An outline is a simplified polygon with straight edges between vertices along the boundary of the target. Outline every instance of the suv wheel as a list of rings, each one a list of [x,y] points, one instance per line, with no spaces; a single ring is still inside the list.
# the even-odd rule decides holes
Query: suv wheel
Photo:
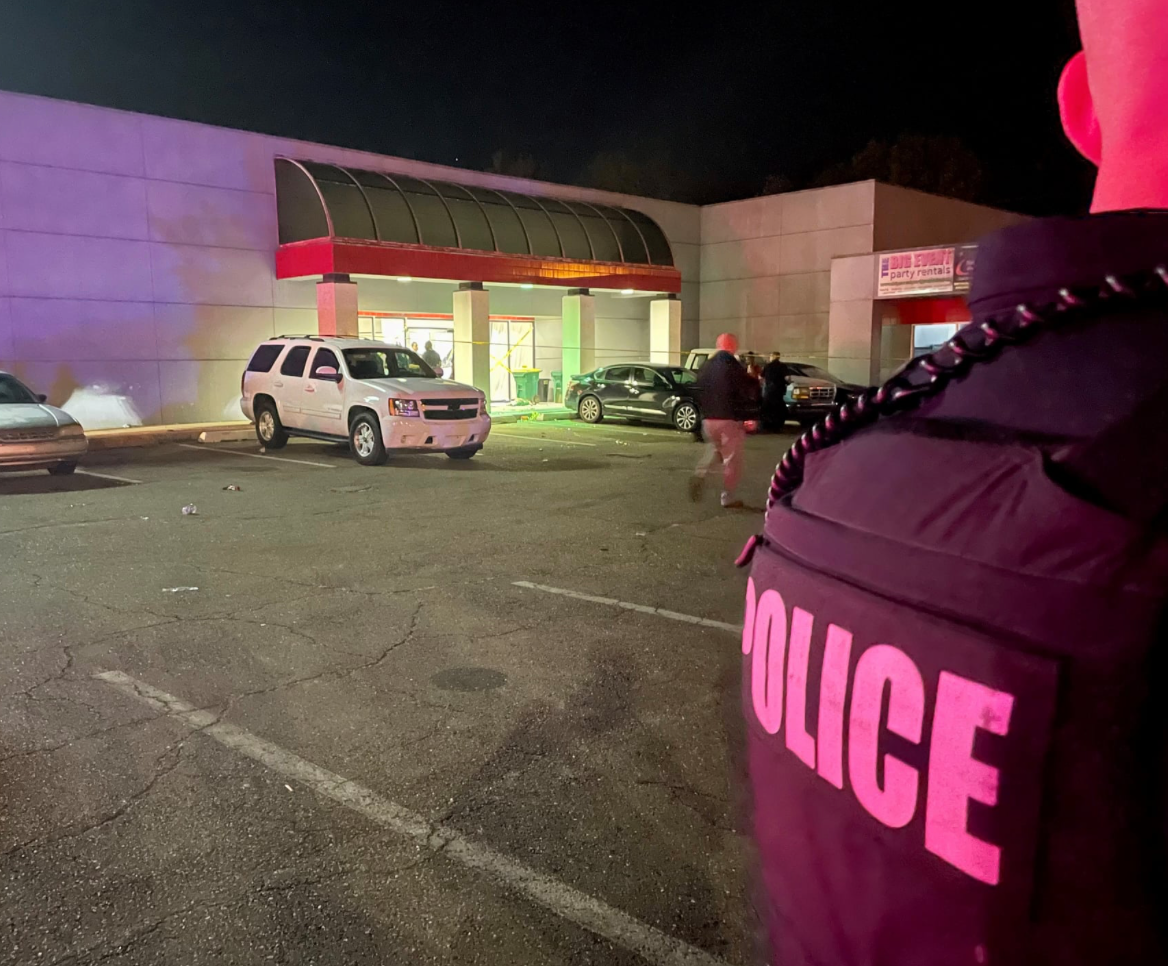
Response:
[[[472,458],[480,451],[480,447],[464,447],[446,451],[446,454],[449,458],[457,460],[467,460]]]
[[[262,446],[269,449],[281,449],[288,443],[288,436],[282,425],[274,404],[265,401],[257,404],[255,408],[256,422],[256,434],[259,441]]]
[[[381,435],[379,423],[376,417],[368,413],[362,413],[353,420],[349,435],[351,448],[357,461],[363,465],[380,465],[385,463],[387,455]]]
[[[52,475],[69,475],[75,472],[78,464],[74,461],[62,461],[53,465],[48,468],[48,472]]]
[[[601,422],[603,418],[603,411],[601,403],[598,397],[590,394],[583,397],[580,401],[578,407],[578,415],[584,422],[592,424]]]
[[[696,408],[691,402],[682,402],[674,409],[673,420],[676,430],[693,433],[698,424],[699,416]]]

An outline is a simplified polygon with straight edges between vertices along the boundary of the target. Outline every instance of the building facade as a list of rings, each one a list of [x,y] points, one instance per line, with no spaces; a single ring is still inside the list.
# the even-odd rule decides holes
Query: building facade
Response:
[[[242,367],[257,343],[274,335],[334,332],[434,345],[459,379],[481,386],[498,405],[518,398],[516,374],[538,370],[543,399],[555,394],[555,378],[622,360],[681,361],[685,351],[733,330],[746,348],[824,365],[852,381],[873,382],[908,342],[884,331],[903,324],[876,296],[877,252],[968,242],[1018,216],[869,182],[700,207],[468,171],[188,122],[0,92],[0,368],[12,371],[92,428],[237,420]]]

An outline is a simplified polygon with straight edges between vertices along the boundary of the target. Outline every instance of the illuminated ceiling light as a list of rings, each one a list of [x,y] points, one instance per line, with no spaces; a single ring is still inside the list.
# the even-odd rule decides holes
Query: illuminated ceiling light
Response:
[[[400,276],[396,278],[398,282],[407,283],[412,282],[412,276]]]
[[[521,283],[520,287],[523,289],[533,289],[534,286],[533,283]]]
[[[621,290],[621,295],[630,295],[634,294],[634,289],[628,288]]]

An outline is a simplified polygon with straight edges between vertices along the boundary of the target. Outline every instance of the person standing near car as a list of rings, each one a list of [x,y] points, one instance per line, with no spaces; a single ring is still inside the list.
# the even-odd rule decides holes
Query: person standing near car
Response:
[[[698,375],[699,398],[702,415],[702,430],[708,447],[690,482],[690,497],[695,503],[701,499],[707,474],[717,461],[722,465],[723,481],[721,504],[724,509],[739,508],[743,506],[736,493],[741,470],[742,456],[746,433],[745,423],[755,416],[757,393],[756,385],[735,355],[738,345],[735,336],[726,332],[718,337],[716,344],[717,351],[702,367]]]
[[[442,366],[442,359],[438,352],[435,350],[431,341],[426,341],[421,357],[432,369],[436,369]]]
[[[761,378],[762,386],[762,420],[765,428],[771,432],[781,432],[787,420],[787,408],[785,397],[790,371],[782,361],[781,352],[772,352],[770,360],[762,370]]]

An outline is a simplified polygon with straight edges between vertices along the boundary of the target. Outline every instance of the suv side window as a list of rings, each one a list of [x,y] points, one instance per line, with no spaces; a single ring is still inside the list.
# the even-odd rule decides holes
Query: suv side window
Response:
[[[303,375],[305,367],[310,350],[310,346],[295,346],[290,349],[281,366],[280,371],[282,375],[293,377],[299,377]]]
[[[256,350],[248,364],[246,371],[266,373],[270,371],[283,350],[283,346],[279,344],[262,344]]]
[[[624,366],[609,368],[601,374],[602,381],[612,383],[623,383],[629,380],[631,372],[631,367]]]
[[[322,347],[318,349],[313,361],[310,372],[310,378],[317,378],[317,373],[320,368],[325,367],[333,367],[339,372],[341,371],[339,362],[336,355],[328,348]]]

